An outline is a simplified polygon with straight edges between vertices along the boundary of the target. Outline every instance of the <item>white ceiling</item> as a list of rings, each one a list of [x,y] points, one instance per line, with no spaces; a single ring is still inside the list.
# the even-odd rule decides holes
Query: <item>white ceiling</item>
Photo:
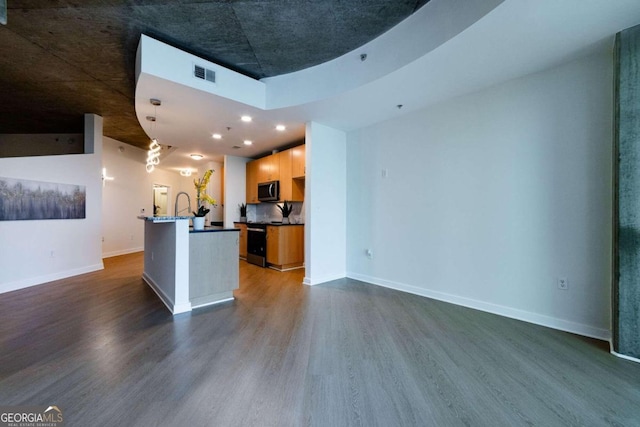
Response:
[[[284,115],[272,110],[264,110],[208,93],[154,76],[146,76],[139,84],[138,92],[144,93],[145,113],[156,117],[156,122],[142,124],[149,137],[157,137],[161,144],[177,147],[169,156],[162,159],[162,168],[196,168],[207,160],[222,162],[224,154],[243,157],[255,157],[287,144],[305,139],[305,127],[303,122],[294,122]],[[189,156],[193,153],[199,153],[206,157],[200,161],[193,161]],[[152,97],[162,100],[162,105],[155,108],[149,102]],[[253,118],[249,124],[240,120],[242,115],[248,115]],[[275,130],[277,124],[283,124],[287,129],[282,132]],[[221,134],[222,139],[215,139],[211,136],[215,133]],[[245,139],[254,142],[251,146],[244,145]]]
[[[611,47],[616,32],[640,23],[640,0],[506,0],[464,31],[409,63],[397,65],[394,71],[357,87],[348,88],[331,97],[273,110],[254,107],[166,80],[149,76],[139,80],[136,90],[136,108],[139,119],[153,111],[148,98],[161,98],[164,104],[156,109],[158,120],[151,129],[148,123],[141,123],[148,135],[158,137],[162,143],[178,147],[162,161],[162,168],[198,167],[198,163],[187,158],[190,153],[198,152],[206,156],[206,160],[221,161],[221,155],[254,157],[304,137],[304,122],[315,121],[347,132],[411,112],[448,99],[554,66],[586,54],[604,43]],[[425,25],[421,21],[438,2],[433,0],[411,17],[413,25]],[[278,77],[300,80],[309,70]],[[253,116],[253,123],[241,123],[240,116],[246,114]],[[286,124],[288,130],[282,133],[275,131],[276,123]],[[384,47],[386,34],[372,42]],[[210,137],[215,132],[221,133],[224,139],[217,141]],[[401,24],[390,31],[407,31],[407,26]],[[337,80],[345,70],[337,68],[333,75]],[[241,142],[245,139],[253,140],[253,146],[247,147]],[[359,56],[363,50],[359,49],[344,57]],[[328,64],[322,64],[328,73],[333,73]],[[422,41],[405,39],[408,44]]]

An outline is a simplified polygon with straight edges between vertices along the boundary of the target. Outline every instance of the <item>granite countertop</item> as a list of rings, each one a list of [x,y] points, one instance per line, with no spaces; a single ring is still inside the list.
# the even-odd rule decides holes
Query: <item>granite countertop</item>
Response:
[[[245,224],[249,225],[254,224],[259,224],[277,226],[304,226],[304,223],[300,223],[296,224],[297,223],[284,224],[281,222],[276,221],[266,222],[246,222],[234,221],[234,224]]]
[[[141,215],[136,218],[148,221],[150,221],[155,223],[166,222],[174,222],[178,220],[188,220],[192,218],[192,216],[145,216]]]
[[[189,233],[197,233],[216,232],[239,232],[239,230],[235,228],[225,228],[221,226],[205,226],[204,230],[194,230],[193,227],[189,227]]]
[[[178,220],[189,220],[193,218],[192,216],[145,216],[141,215],[136,218],[143,220],[148,221],[155,223],[164,223],[175,222]],[[194,230],[193,226],[189,226],[189,233],[214,232],[224,232],[228,231],[233,232],[238,232],[239,230],[235,228],[227,228],[220,226],[205,226],[205,230]]]

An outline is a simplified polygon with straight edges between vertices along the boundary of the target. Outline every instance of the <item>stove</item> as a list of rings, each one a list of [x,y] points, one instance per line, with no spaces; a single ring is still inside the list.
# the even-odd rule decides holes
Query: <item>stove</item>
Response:
[[[266,267],[266,231],[267,223],[247,223],[247,262],[264,267]]]

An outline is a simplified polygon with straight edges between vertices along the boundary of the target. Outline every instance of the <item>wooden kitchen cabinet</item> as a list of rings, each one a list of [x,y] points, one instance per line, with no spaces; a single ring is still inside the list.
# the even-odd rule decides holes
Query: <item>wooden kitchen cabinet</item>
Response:
[[[246,164],[246,203],[258,203],[258,168],[259,164],[255,161],[251,161]]]
[[[266,161],[265,158],[260,158],[251,162],[249,162],[254,164],[256,169],[256,181],[257,183],[266,182],[267,180],[268,170],[268,166]]]
[[[257,164],[257,182],[259,183],[273,181],[280,179],[280,160],[279,153],[275,154],[271,155],[255,160]]]
[[[297,146],[291,149],[291,175],[292,179],[291,184],[291,200],[294,201],[304,202],[306,169],[305,151],[306,149],[304,143],[303,145]]]
[[[304,225],[285,225],[283,226],[267,226],[267,262],[272,267],[279,270],[284,270],[302,267],[304,263]]]
[[[267,263],[274,265],[280,265],[280,226],[267,226],[267,231],[266,240],[267,238],[266,259]]]
[[[274,181],[280,179],[280,153],[277,153],[266,157],[269,166],[268,171],[267,181]]]
[[[296,162],[296,156],[300,156],[300,147],[296,147],[280,152],[280,201],[304,202],[304,194],[305,180],[304,176],[297,178],[293,176],[294,170],[293,162]],[[304,145],[302,149],[301,148],[304,157]],[[304,166],[302,166],[302,170],[304,171]]]
[[[294,178],[291,180],[292,184],[292,188],[291,201],[302,202],[304,201],[305,189],[305,178]]]
[[[306,173],[305,144],[298,146],[291,149],[291,174],[292,178],[305,178]]]
[[[234,228],[238,229],[240,230],[239,235],[239,257],[245,259],[246,259],[247,255],[247,225],[240,223],[234,223]]]
[[[280,185],[280,201],[303,202],[305,189],[305,145],[301,145],[284,151],[255,160],[251,161],[246,164],[246,202],[252,204],[259,203],[258,196],[258,184],[271,181],[279,181]]]
[[[294,201],[292,193],[293,184],[291,174],[291,150],[286,150],[279,153],[280,167],[280,201]]]

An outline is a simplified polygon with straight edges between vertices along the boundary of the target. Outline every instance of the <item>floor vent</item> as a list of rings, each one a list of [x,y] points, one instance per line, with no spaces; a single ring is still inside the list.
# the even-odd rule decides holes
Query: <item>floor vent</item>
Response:
[[[236,146],[238,145],[231,147],[234,149],[239,149],[242,147],[240,146]]]
[[[197,78],[205,80],[210,82],[215,83],[216,79],[215,71],[196,65],[194,65],[194,76]]]

